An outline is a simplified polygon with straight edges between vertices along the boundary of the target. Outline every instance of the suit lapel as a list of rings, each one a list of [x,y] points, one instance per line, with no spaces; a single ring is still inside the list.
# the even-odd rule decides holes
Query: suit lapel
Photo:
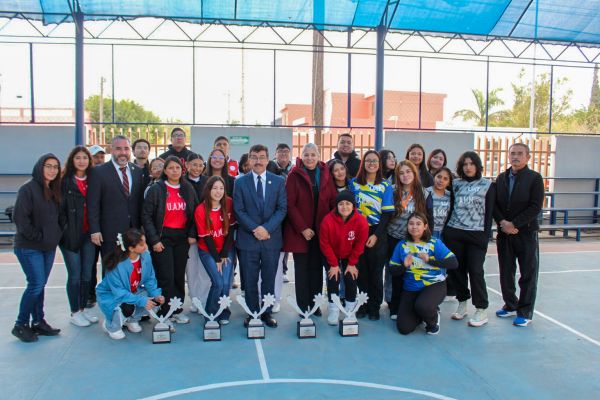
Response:
[[[119,187],[119,191],[127,200],[128,196],[125,192],[125,190],[123,184],[119,175],[120,171],[117,171],[117,170],[112,162],[113,161],[109,161],[111,170],[112,170],[112,176],[116,179],[116,183]],[[132,179],[133,177],[133,172],[132,174]]]

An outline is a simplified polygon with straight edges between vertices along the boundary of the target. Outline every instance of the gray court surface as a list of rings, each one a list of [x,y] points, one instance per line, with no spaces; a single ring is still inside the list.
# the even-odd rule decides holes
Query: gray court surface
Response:
[[[203,317],[193,314],[189,325],[178,325],[171,344],[155,345],[151,343],[151,322],[144,322],[142,334],[127,333],[125,341],[110,340],[98,324],[80,329],[68,323],[68,308],[65,290],[65,266],[55,263],[46,292],[46,313],[48,322],[63,329],[59,337],[41,337],[37,343],[21,343],[10,334],[24,284],[23,274],[14,260],[0,263],[0,355],[0,399],[136,399],[140,398],[213,399],[469,399],[600,399],[600,320],[596,312],[600,282],[600,245],[590,251],[542,253],[537,308],[534,322],[527,328],[513,327],[510,320],[495,318],[494,311],[502,306],[496,256],[490,253],[485,261],[490,302],[489,324],[481,328],[469,328],[466,321],[454,321],[449,318],[456,306],[456,301],[442,303],[441,333],[437,336],[427,336],[421,328],[407,337],[398,334],[384,305],[381,321],[360,320],[360,337],[341,338],[335,327],[327,326],[326,317],[317,318],[317,339],[299,340],[296,336],[296,313],[283,301],[277,329],[266,328],[265,340],[248,340],[242,324],[243,312],[237,303],[233,303],[231,324],[222,328],[222,342],[202,342]],[[284,286],[284,295],[293,294],[293,282]],[[186,298],[185,309],[191,302]]]

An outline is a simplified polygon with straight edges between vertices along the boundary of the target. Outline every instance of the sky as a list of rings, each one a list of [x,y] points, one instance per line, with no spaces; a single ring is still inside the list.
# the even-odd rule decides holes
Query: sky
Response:
[[[107,79],[104,89],[105,96],[121,99],[133,99],[165,120],[180,120],[190,124],[193,120],[193,92],[196,96],[195,122],[218,124],[233,120],[242,121],[242,107],[244,122],[248,124],[270,124],[273,119],[273,95],[275,83],[276,119],[280,116],[279,111],[287,103],[310,103],[312,54],[308,52],[277,50],[275,59],[273,50],[250,50],[211,48],[195,48],[196,67],[194,72],[192,47],[180,47],[114,45],[114,94],[112,88],[111,45],[88,44],[85,48],[85,62],[84,85],[85,97],[99,93],[101,76]],[[471,124],[451,119],[454,112],[463,108],[475,108],[471,88],[485,90],[486,74],[486,62],[424,58],[422,88],[426,92],[445,93],[444,121],[448,125],[467,129]],[[33,44],[35,101],[37,107],[74,107],[74,46],[69,44]],[[29,44],[0,43],[0,107],[28,107],[30,101],[29,72]],[[385,58],[385,90],[419,91],[419,59],[398,52]],[[593,73],[592,68],[555,67],[555,78],[569,77],[565,87],[573,91],[571,107],[575,109],[588,104]],[[491,63],[490,68],[490,89],[502,87],[501,97],[510,106],[513,94],[509,83],[517,81],[521,67],[526,69],[526,80],[531,80],[532,66],[506,63]],[[352,54],[352,92],[370,95],[375,93],[375,55]],[[329,54],[325,55],[324,89],[336,92],[347,92],[347,54]],[[27,34],[28,30],[24,22],[18,21],[11,29],[10,34]],[[536,66],[536,73],[550,72],[548,66]],[[120,34],[125,28],[120,26],[114,34]],[[85,23],[91,29],[95,28],[94,23]],[[215,31],[215,35],[226,35],[221,31]],[[242,81],[245,101],[242,103]],[[195,71],[195,88],[192,80]]]

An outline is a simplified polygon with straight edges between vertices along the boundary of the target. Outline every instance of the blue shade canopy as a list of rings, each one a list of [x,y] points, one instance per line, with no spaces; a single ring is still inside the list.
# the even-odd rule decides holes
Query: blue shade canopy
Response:
[[[25,14],[29,18],[41,19],[46,25],[65,21],[65,15],[70,15],[77,3],[86,20],[104,20],[117,18],[162,17],[201,23],[219,22],[228,24],[255,25],[266,22],[276,26],[288,26],[303,27],[314,24],[318,29],[343,30],[350,28],[374,28],[383,23],[391,29],[456,34],[506,37],[522,39],[600,44],[600,0],[515,0],[509,1],[491,0],[272,0],[8,0],[0,0],[0,16],[21,17],[17,13]]]

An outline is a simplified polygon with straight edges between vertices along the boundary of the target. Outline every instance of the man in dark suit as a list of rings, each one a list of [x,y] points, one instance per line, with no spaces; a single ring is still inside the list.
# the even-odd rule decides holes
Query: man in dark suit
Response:
[[[532,320],[537,288],[537,281],[539,268],[538,233],[539,227],[538,218],[544,199],[544,187],[543,180],[540,174],[528,168],[527,163],[530,158],[530,152],[527,145],[520,143],[515,143],[509,149],[510,168],[498,176],[496,182],[496,199],[493,215],[498,225],[497,244],[501,289],[505,305],[495,314],[502,318],[516,316],[512,323],[517,326],[527,326]],[[515,279],[517,259],[521,276],[519,280],[520,296],[516,297]]]
[[[88,217],[92,242],[101,248],[102,257],[115,250],[117,233],[122,233],[130,227],[141,228],[141,210],[144,188],[142,182],[142,169],[129,162],[131,151],[130,141],[126,136],[114,136],[111,142],[111,159],[107,162],[92,169],[90,173],[87,201],[88,211]]]
[[[236,245],[239,250],[240,264],[245,284],[245,300],[251,311],[259,311],[260,303],[258,286],[259,274],[262,280],[260,292],[264,295],[274,293],[275,277],[277,271],[279,255],[282,247],[282,223],[287,211],[287,200],[284,179],[265,170],[269,161],[268,150],[264,145],[253,145],[249,152],[249,159],[252,171],[236,180],[233,198],[233,207],[239,226],[237,233]],[[271,315],[271,307],[261,317],[268,327],[277,327],[277,322]],[[249,315],[244,322],[246,327],[250,319]]]

